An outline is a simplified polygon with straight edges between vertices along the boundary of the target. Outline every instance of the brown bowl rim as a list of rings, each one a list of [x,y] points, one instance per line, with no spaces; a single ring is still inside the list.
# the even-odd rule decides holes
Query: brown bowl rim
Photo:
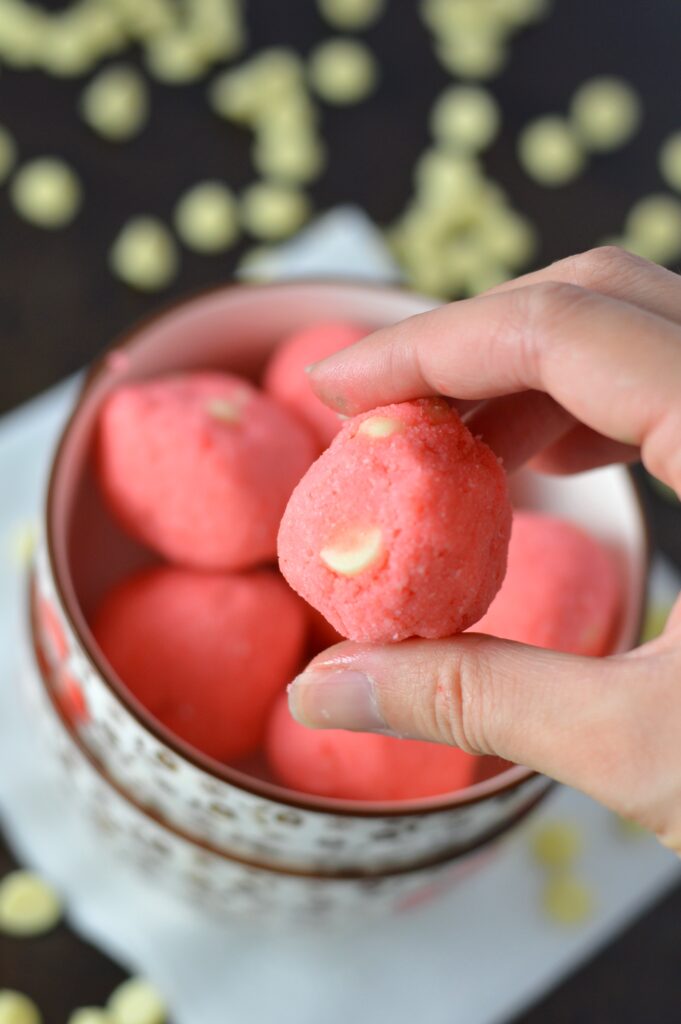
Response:
[[[232,281],[190,291],[181,297],[163,304],[154,312],[140,318],[129,328],[117,335],[88,369],[67,419],[62,427],[50,464],[47,487],[45,529],[46,550],[51,573],[62,610],[91,668],[139,725],[178,757],[212,778],[258,797],[300,810],[362,818],[382,818],[437,814],[457,808],[477,804],[511,791],[539,773],[520,764],[457,792],[399,802],[357,801],[304,794],[254,777],[213,759],[185,743],[162,725],[137,701],[109,665],[92,638],[78,625],[79,614],[85,621],[77,601],[75,614],[61,584],[53,542],[53,510],[56,479],[67,439],[94,382],[109,369],[110,354],[132,346],[141,333],[183,307],[224,292],[339,286],[364,291],[381,291],[420,298],[432,303],[438,301],[397,284],[349,278],[327,278],[323,277],[280,279],[273,281]],[[649,571],[651,561],[651,537],[643,503],[633,477],[629,474],[642,528],[645,564]],[[647,581],[643,588],[639,613],[639,636],[647,604]]]

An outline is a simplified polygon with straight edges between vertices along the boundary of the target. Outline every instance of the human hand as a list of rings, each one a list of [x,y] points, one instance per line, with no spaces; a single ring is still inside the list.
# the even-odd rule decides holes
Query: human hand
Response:
[[[513,469],[523,463],[554,473],[576,472],[613,462],[641,459],[649,471],[681,495],[681,279],[675,274],[613,248],[603,248],[567,259],[470,300],[453,303],[379,331],[311,368],[311,385],[326,403],[348,415],[392,402],[438,394],[450,396],[471,416],[469,423]],[[627,654],[595,659],[562,654],[472,633],[436,641],[415,639],[384,647],[344,642],[317,656],[289,690],[294,717],[312,727],[379,731],[452,744],[474,754],[493,754],[530,767],[576,787],[657,834],[660,840],[681,855],[681,600],[675,605],[663,636]]]

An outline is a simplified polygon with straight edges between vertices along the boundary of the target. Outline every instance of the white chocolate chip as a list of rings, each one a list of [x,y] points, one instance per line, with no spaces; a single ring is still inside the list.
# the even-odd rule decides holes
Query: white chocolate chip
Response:
[[[374,89],[378,76],[378,68],[372,53],[365,45],[350,39],[336,38],[320,44],[312,53],[309,60],[309,76],[311,84],[319,96],[327,102],[336,105],[354,104],[366,98]]]
[[[132,978],[117,987],[108,1000],[107,1007],[114,1024],[164,1024],[167,1014],[166,1008],[158,992],[150,983],[140,978]]]
[[[291,235],[301,227],[309,215],[309,201],[302,191],[291,186],[272,182],[261,181],[250,185],[241,195],[241,219],[246,230],[255,237],[267,240],[277,240]]]
[[[585,157],[578,138],[568,121],[556,115],[548,115],[536,119],[527,125],[520,134],[518,145],[518,157],[527,174],[540,184],[549,187],[562,186],[575,179],[584,167]]]
[[[365,435],[376,438],[385,438],[405,431],[405,425],[403,421],[394,418],[379,416],[373,416],[362,421],[357,430],[357,434]]]
[[[365,28],[378,19],[385,9],[385,0],[317,0],[320,13],[329,24],[336,28],[346,30],[357,30]]]
[[[120,64],[108,68],[98,74],[89,84],[81,96],[80,107],[82,117],[92,129],[104,137],[114,141],[126,140],[137,134],[143,127],[148,117],[149,109],[148,91],[144,80],[135,68]]]
[[[68,1018],[67,1024],[113,1024],[113,1019],[107,1011],[101,1008],[92,1006],[77,1008]]]
[[[666,183],[677,191],[681,191],[681,131],[676,131],[667,137],[660,150],[658,159],[660,171]]]
[[[116,275],[131,286],[144,291],[153,291],[167,286],[177,273],[179,261],[176,246],[170,233],[162,222],[156,218],[148,216],[140,216],[132,219],[125,225],[113,243],[109,256],[111,268]]]
[[[4,127],[0,125],[0,183],[2,183],[8,176],[12,169],[16,159],[16,146],[13,138],[9,132]]]
[[[481,87],[472,85],[459,85],[447,88],[437,100],[431,112],[430,122],[433,135],[441,145],[466,152],[478,152],[488,147],[496,135],[501,121],[496,101],[490,92]]]
[[[217,180],[202,182],[192,187],[180,198],[174,212],[174,225],[180,237],[188,247],[202,253],[214,253],[226,250],[237,241],[239,230],[237,206],[233,193],[225,184]]]
[[[319,554],[322,561],[330,570],[339,575],[353,577],[382,562],[386,553],[380,528],[376,527],[353,528],[338,535],[320,550]]]
[[[206,405],[206,410],[209,416],[222,422],[234,424],[239,423],[241,419],[241,409],[237,403],[228,399],[220,398],[216,398],[210,400]]]
[[[0,1024],[42,1024],[42,1016],[34,1002],[22,993],[9,989],[0,989]]]
[[[56,926],[62,914],[62,905],[54,889],[43,879],[29,871],[17,870],[4,877],[0,883],[0,931],[17,936],[30,936],[43,934]]]
[[[625,144],[638,129],[641,119],[641,103],[637,94],[629,83],[614,76],[599,76],[583,83],[573,96],[570,107],[570,120],[586,149],[597,151],[606,151],[615,149]]]
[[[60,159],[49,157],[33,159],[21,167],[11,183],[10,194],[15,209],[25,220],[39,227],[50,229],[60,228],[71,222],[80,208],[82,197],[81,187],[78,178],[68,165]]]

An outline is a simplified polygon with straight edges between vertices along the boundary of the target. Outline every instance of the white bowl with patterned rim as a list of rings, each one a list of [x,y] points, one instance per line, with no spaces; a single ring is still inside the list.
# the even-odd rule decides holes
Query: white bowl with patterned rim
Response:
[[[108,665],[87,626],[88,613],[111,584],[149,560],[149,554],[121,534],[102,503],[91,470],[91,448],[98,411],[104,398],[120,384],[166,372],[216,367],[255,378],[280,337],[314,320],[344,318],[375,326],[385,325],[432,307],[431,301],[397,288],[350,283],[294,282],[277,284],[225,286],[189,299],[134,328],[91,372],[57,448],[48,487],[43,537],[34,565],[33,634],[47,696],[77,747],[119,798],[169,834],[199,845],[207,855],[296,878],[377,879],[420,870],[429,872],[481,848],[517,823],[549,789],[550,781],[524,767],[513,766],[451,795],[385,804],[319,798],[287,790],[270,779],[218,763],[186,745],[146,712]],[[613,467],[577,477],[557,479],[522,472],[514,478],[515,499],[521,504],[551,511],[583,524],[610,545],[619,561],[624,582],[624,606],[612,651],[626,650],[637,640],[644,599],[647,557],[645,528],[635,490],[625,469]]]

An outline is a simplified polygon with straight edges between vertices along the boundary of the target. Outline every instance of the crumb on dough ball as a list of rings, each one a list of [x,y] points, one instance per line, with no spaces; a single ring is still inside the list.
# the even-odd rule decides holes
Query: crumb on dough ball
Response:
[[[469,432],[454,410],[443,400],[426,399],[383,407],[350,419],[294,490],[281,523],[278,545],[280,567],[287,581],[343,635],[355,641],[392,642],[416,635],[435,639],[461,631],[481,617],[499,589],[505,573],[511,515],[506,476],[495,454]]]

